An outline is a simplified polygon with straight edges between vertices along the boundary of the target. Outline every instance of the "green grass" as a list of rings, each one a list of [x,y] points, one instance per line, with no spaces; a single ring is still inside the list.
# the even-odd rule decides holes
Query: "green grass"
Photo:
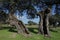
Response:
[[[50,31],[51,35],[51,38],[44,37],[43,35],[38,35],[37,32],[38,31],[36,27],[37,26],[30,26],[32,27],[28,26],[30,27],[26,26],[29,28],[31,34],[32,35],[27,37],[27,36],[20,35],[14,32],[7,31],[10,30],[8,28],[1,30],[0,31],[0,40],[60,40],[60,28],[53,29],[53,31]]]

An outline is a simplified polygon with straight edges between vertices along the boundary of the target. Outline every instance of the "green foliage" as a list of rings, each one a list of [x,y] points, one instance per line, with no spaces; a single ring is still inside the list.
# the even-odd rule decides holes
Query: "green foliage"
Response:
[[[28,21],[28,25],[36,25],[38,24],[32,21]]]
[[[5,23],[8,17],[8,13],[7,15],[4,11],[0,11],[0,23]]]
[[[60,24],[60,19],[60,15],[56,14],[54,15],[52,15],[49,20],[50,24],[51,25],[56,26],[56,23],[57,21],[59,24],[57,26],[59,26]]]
[[[46,6],[49,6],[47,7],[51,6],[52,6],[52,5],[55,1],[54,2],[53,0],[51,5],[51,2],[50,0],[46,1],[48,0],[1,0],[0,1],[2,1],[3,7],[3,9],[8,9],[10,13],[13,9],[13,13],[15,13],[17,9],[19,11],[18,15],[19,13],[19,16],[25,15],[22,13],[25,9],[26,10],[28,18],[34,18],[38,15],[36,15],[37,11],[34,6],[38,6],[36,7],[42,8]],[[46,4],[45,6],[41,6],[45,4]],[[33,5],[32,6],[32,4],[33,4]],[[39,5],[40,4],[42,5]],[[41,10],[42,9],[40,9],[40,10]]]

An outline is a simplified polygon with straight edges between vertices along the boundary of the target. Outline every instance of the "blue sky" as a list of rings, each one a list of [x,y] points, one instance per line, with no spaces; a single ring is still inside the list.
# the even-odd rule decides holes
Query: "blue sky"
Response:
[[[22,20],[26,25],[28,22],[28,21],[32,21],[38,23],[39,22],[39,18],[29,19],[27,19],[26,15],[23,16],[18,19]]]
[[[32,21],[38,23],[39,21],[39,17],[37,18],[31,19],[27,19],[26,15],[26,12],[24,12],[25,14],[24,16],[20,17],[17,16],[18,19],[22,21],[23,21],[23,23],[27,24],[29,22],[27,21]],[[52,15],[56,14],[54,13],[55,7],[55,6],[54,4],[52,7]],[[34,7],[38,10],[36,11],[40,11],[39,8]],[[3,10],[7,13],[8,13],[8,10]],[[16,13],[18,13],[17,11]]]
[[[20,20],[24,21],[22,22],[26,24],[29,22],[27,21],[32,21],[38,23],[39,21],[39,17],[34,19],[27,19],[26,14],[24,16],[20,17],[17,16],[19,20]],[[54,4],[52,7],[52,15],[56,14],[54,13],[55,7],[55,6]],[[37,10],[38,12],[38,7]]]

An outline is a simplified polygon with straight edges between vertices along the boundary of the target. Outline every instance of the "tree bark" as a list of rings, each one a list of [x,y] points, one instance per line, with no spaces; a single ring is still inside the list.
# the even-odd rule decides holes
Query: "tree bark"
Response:
[[[47,33],[47,28],[46,23],[47,25],[46,20],[46,15],[44,13],[43,22],[43,27],[44,35],[48,34]]]
[[[49,26],[49,14],[47,14],[45,15],[43,21],[44,19],[43,25],[44,35],[50,37]]]
[[[27,28],[27,26],[26,28],[22,21],[19,21],[18,23],[21,27],[24,33],[30,34],[29,33],[29,32]]]
[[[41,11],[39,15],[40,20],[39,21],[39,33],[44,34],[46,36],[50,36],[49,29],[49,20],[50,10],[48,9],[44,10],[46,11]]]
[[[39,25],[38,30],[39,28],[39,34],[44,34],[43,29],[43,18],[41,14],[39,17],[40,18],[39,21]]]
[[[49,26],[49,13],[46,18],[46,24],[47,30],[47,34],[50,38]]]
[[[23,30],[22,30],[20,25],[18,25],[17,21],[16,24],[13,24],[16,26],[17,32],[18,34],[22,34],[23,32]]]
[[[20,34],[24,34],[22,33],[29,34],[28,30],[23,23],[23,22],[18,20],[14,15],[10,14],[9,15],[9,20],[8,20],[10,25],[15,25],[17,29],[17,32]]]

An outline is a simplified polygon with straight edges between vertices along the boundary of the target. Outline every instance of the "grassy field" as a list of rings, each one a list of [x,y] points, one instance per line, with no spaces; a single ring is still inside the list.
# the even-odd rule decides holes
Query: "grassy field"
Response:
[[[53,30],[50,30],[51,36],[51,38],[44,37],[43,35],[39,35],[37,34],[38,30],[37,31],[37,26],[32,26],[34,25],[30,26],[27,26],[31,34],[31,36],[26,36],[20,35],[15,32],[11,32],[9,31],[9,27],[6,26],[8,25],[4,25],[4,27],[7,27],[1,30],[0,31],[0,40],[60,40],[60,28],[55,28],[57,29],[53,28]]]

